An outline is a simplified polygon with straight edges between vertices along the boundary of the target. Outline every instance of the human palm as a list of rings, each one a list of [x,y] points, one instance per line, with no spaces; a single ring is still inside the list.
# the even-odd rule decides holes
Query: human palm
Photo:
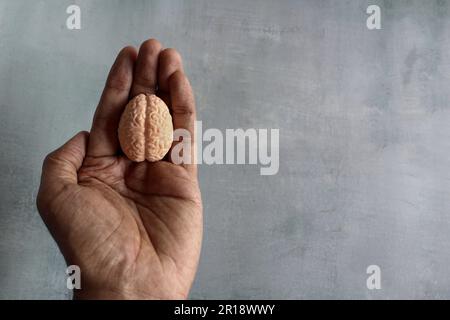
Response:
[[[77,298],[186,298],[195,275],[200,251],[202,232],[202,208],[195,164],[176,165],[168,160],[153,162],[133,163],[121,154],[117,138],[117,127],[121,112],[129,98],[143,92],[159,94],[166,102],[172,114],[175,128],[183,128],[193,133],[195,110],[191,89],[182,69],[180,56],[172,49],[161,50],[160,44],[153,39],[143,43],[137,57],[134,49],[126,48],[122,50],[112,68],[103,94],[95,115],[90,134],[86,132],[79,133],[62,147],[49,155],[44,163],[42,179],[37,201],[40,213],[58,244],[68,263],[78,265],[82,273],[82,289],[74,293]]]

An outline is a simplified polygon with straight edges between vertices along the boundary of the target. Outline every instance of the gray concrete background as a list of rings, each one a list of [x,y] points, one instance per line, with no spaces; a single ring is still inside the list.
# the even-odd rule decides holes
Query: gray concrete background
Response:
[[[166,47],[176,47],[182,54],[196,94],[199,116],[205,127],[226,128],[280,128],[280,170],[277,176],[260,176],[257,166],[201,166],[200,173],[205,212],[205,238],[199,270],[191,298],[450,298],[450,89],[450,14],[448,1],[126,1],[0,1],[0,298],[26,298],[63,299],[71,296],[65,288],[65,263],[36,211],[35,200],[43,156],[80,130],[88,129],[109,67],[120,48],[129,44],[136,45],[150,36],[160,39]],[[82,31],[68,31],[65,26],[67,6],[74,3],[82,8]],[[379,4],[382,10],[382,30],[370,31],[366,28],[366,9],[369,4]],[[369,291],[366,287],[366,267],[372,264],[380,265],[382,273],[382,290]]]

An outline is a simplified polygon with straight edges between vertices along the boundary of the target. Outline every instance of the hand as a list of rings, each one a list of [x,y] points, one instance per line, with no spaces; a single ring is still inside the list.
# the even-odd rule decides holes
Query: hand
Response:
[[[195,105],[191,87],[184,73],[180,55],[173,49],[162,50],[160,42],[152,39],[142,43],[138,55],[134,48],[126,47],[119,54],[111,70],[94,117],[91,132],[80,132],[60,148],[48,155],[44,162],[40,188],[37,198],[38,210],[68,263],[78,265],[81,270],[81,290],[74,291],[74,298],[109,299],[182,299],[187,297],[197,269],[202,239],[202,208],[196,165],[176,165],[168,161],[133,163],[121,154],[117,135],[118,123],[124,107],[130,98],[140,93],[155,93],[167,102],[173,118],[174,129],[183,128],[189,130],[194,144]]]

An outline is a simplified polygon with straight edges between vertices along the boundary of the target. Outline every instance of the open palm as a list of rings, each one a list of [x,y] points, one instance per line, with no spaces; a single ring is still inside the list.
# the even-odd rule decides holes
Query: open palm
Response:
[[[179,54],[173,49],[163,49],[157,40],[148,40],[141,45],[138,55],[132,47],[124,48],[119,54],[112,68],[94,118],[91,132],[81,132],[60,148],[48,155],[44,163],[40,189],[37,200],[39,211],[69,264],[79,265],[82,273],[82,289],[75,292],[75,298],[186,298],[195,275],[200,252],[202,233],[202,207],[195,164],[177,165],[169,161],[133,163],[121,154],[117,136],[117,130],[119,119],[125,105],[130,98],[140,93],[155,93],[165,100],[172,114],[174,129],[183,128],[189,130],[194,138],[195,107],[191,88],[184,74]]]

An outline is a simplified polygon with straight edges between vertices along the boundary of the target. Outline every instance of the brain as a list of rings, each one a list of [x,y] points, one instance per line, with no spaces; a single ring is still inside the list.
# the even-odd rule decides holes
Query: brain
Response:
[[[132,161],[139,162],[146,160],[152,162],[160,160],[166,155],[172,144],[173,138],[173,131],[172,118],[165,102],[155,95],[151,94],[139,94],[128,103],[121,117],[119,124],[118,134],[121,147],[126,156]]]

